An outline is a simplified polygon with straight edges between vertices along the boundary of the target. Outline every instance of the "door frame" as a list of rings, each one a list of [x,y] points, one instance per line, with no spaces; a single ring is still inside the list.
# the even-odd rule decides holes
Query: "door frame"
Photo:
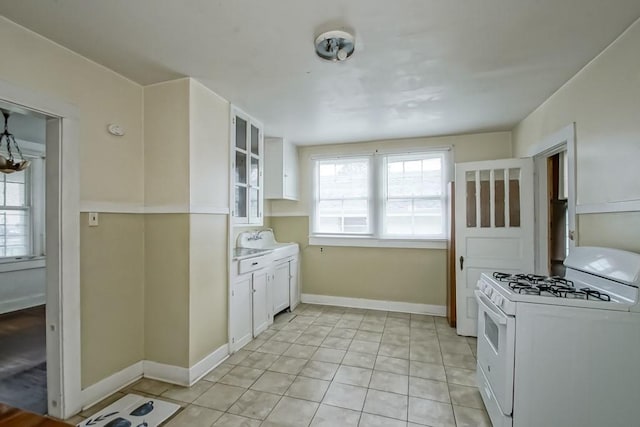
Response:
[[[80,259],[79,180],[79,148],[78,135],[80,112],[77,107],[63,100],[0,80],[0,99],[48,116],[46,128],[46,217],[47,248],[46,269],[46,330],[47,382],[48,414],[61,419],[68,418],[82,409],[81,366]]]
[[[549,275],[547,261],[549,256],[548,239],[548,214],[549,204],[547,198],[547,159],[563,151],[567,153],[568,183],[567,188],[569,231],[573,233],[573,239],[569,239],[569,251],[578,245],[578,219],[576,213],[576,160],[575,121],[553,133],[548,135],[539,143],[530,148],[526,156],[534,158],[534,201],[535,211],[534,222],[535,244],[535,272],[538,274]]]

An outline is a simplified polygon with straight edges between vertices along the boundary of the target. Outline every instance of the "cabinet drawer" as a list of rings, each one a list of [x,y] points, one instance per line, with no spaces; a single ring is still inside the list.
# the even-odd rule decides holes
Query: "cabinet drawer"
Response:
[[[241,260],[238,263],[238,273],[241,274],[261,269],[267,267],[272,261],[271,256],[259,256],[255,257]]]

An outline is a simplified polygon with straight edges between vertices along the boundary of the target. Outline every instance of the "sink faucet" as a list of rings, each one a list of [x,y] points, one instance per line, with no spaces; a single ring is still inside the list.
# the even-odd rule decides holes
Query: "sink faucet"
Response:
[[[249,241],[253,241],[260,240],[262,239],[261,232],[262,231],[258,231],[253,233],[246,239]]]

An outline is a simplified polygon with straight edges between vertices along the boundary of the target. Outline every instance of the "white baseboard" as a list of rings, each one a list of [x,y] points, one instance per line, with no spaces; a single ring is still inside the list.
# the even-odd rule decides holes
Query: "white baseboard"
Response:
[[[229,354],[229,344],[224,344],[190,368],[176,366],[145,360],[140,361],[82,390],[83,409],[87,408],[129,385],[143,377],[183,386],[191,386],[225,360]]]
[[[417,314],[426,314],[436,316],[446,316],[446,306],[433,305],[393,301],[378,300],[332,296],[309,294],[301,294],[301,302],[311,304],[317,304],[356,308],[412,313]]]
[[[143,361],[144,367],[144,377],[182,386],[189,386],[189,368],[166,364],[146,360]]]
[[[107,397],[117,391],[140,379],[143,375],[143,361],[140,361],[82,390],[83,410],[91,406]]]
[[[5,301],[0,302],[0,314],[2,314],[14,311],[26,309],[32,307],[43,305],[46,303],[46,294],[37,294]]]
[[[193,385],[195,383],[228,358],[229,354],[229,344],[224,344],[198,362],[189,369],[189,385]]]

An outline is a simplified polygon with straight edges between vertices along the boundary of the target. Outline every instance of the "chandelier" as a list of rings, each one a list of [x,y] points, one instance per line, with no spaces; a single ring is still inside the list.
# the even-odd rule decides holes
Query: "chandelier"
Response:
[[[1,154],[0,155],[0,172],[7,174],[24,170],[30,165],[30,161],[25,160],[19,147],[13,135],[8,131],[8,121],[10,114],[9,112],[2,110],[2,113],[4,117],[4,129],[0,136],[0,152],[3,148],[3,144],[7,146],[5,148],[8,158]],[[14,151],[19,158],[14,157]]]

